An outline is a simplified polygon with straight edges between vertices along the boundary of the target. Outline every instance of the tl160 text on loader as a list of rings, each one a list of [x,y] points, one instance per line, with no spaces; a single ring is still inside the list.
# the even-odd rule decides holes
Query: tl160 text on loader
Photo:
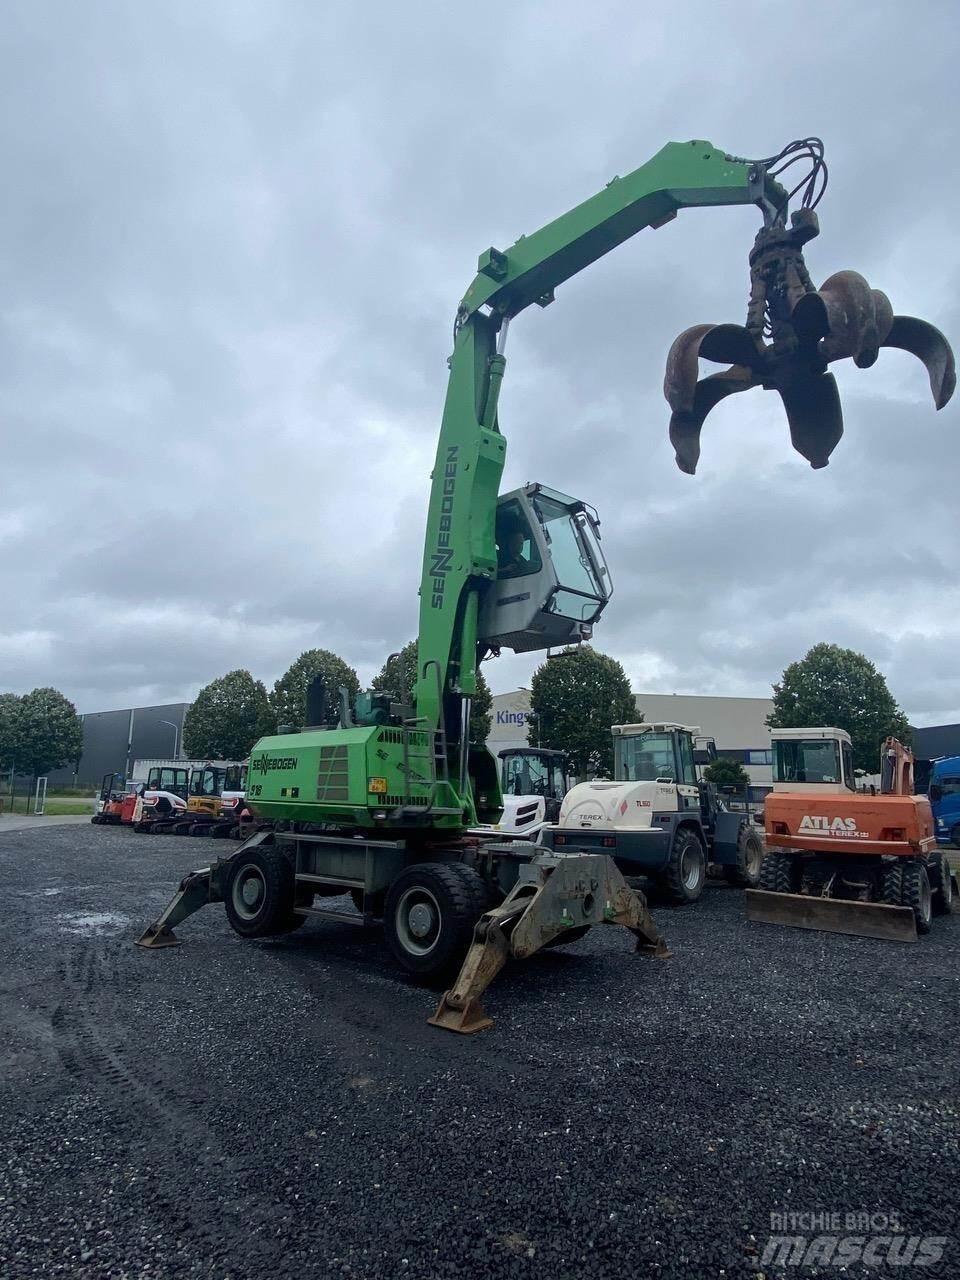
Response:
[[[488,249],[457,310],[447,392],[430,495],[421,575],[417,681],[412,698],[371,690],[341,701],[335,729],[330,708],[314,707],[304,732],[261,739],[251,753],[246,801],[258,819],[294,825],[288,830],[259,831],[230,856],[186,877],[170,905],[140,938],[144,947],[171,945],[174,927],[205,903],[222,901],[232,928],[246,938],[282,933],[329,913],[315,899],[351,893],[359,921],[382,918],[388,948],[404,970],[428,979],[461,970],[431,1021],[464,1033],[489,1025],[478,1000],[508,957],[523,958],[602,923],[625,925],[651,955],[666,950],[642,895],[628,887],[612,858],[601,852],[486,839],[469,830],[500,817],[500,786],[492,755],[468,741],[478,661],[503,649],[531,652],[588,640],[612,591],[593,507],[537,482],[499,495],[506,452],[498,411],[509,323],[533,304],[548,306],[558,286],[644,228],[665,225],[683,208],[755,204],[763,217],[750,258],[751,290],[746,326],[699,326],[679,338],[670,352],[665,389],[672,412],[670,433],[682,471],[695,470],[702,422],[710,406],[729,393],[757,385],[776,390],[783,399],[795,448],[815,466],[824,466],[843,429],[830,362],[846,355],[867,366],[883,344],[910,349],[925,363],[938,407],[949,398],[955,379],[952,354],[943,336],[929,324],[894,316],[886,299],[853,273],[840,273],[817,292],[803,264],[803,245],[817,233],[815,212],[826,178],[820,141],[807,139],[763,160],[741,159],[702,141],[668,144],[653,159],[506,250]],[[800,160],[810,167],[790,192],[776,178]],[[724,372],[698,380],[698,357],[731,362]],[[793,195],[801,205],[787,218]]]

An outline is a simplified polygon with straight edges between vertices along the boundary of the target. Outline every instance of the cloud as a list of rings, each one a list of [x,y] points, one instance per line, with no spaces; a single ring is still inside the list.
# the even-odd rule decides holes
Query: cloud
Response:
[[[0,209],[6,263],[0,300],[0,484],[0,688],[55,684],[87,710],[184,697],[224,670],[244,665],[269,683],[308,645],[338,650],[368,678],[414,631],[427,490],[443,398],[453,313],[482,248],[507,245],[647,159],[669,139],[704,136],[741,154],[766,154],[805,132],[824,136],[832,178],[808,261],[816,280],[849,266],[889,292],[896,308],[960,334],[947,115],[960,37],[945,3],[837,8],[820,0],[793,11],[747,2],[732,15],[702,0],[665,13],[609,0],[590,6],[493,3],[482,34],[456,5],[311,3],[37,6],[20,1],[7,14],[0,96],[7,197]],[[511,329],[500,419],[509,444],[505,488],[536,478],[596,503],[617,590],[595,640],[624,662],[637,687],[709,693],[766,693],[784,665],[822,638],[863,649],[888,674],[893,692],[919,723],[960,717],[960,692],[950,664],[960,638],[960,601],[950,581],[958,530],[956,406],[934,416],[920,365],[888,351],[872,370],[840,372],[847,432],[828,470],[814,474],[791,449],[779,398],[759,391],[723,403],[708,420],[699,476],[678,473],[667,438],[662,365],[674,335],[696,321],[743,320],[755,210],[690,211],[657,232],[646,231],[558,290],[555,305],[520,316]],[[484,667],[495,690],[528,683],[536,658],[507,656]]]

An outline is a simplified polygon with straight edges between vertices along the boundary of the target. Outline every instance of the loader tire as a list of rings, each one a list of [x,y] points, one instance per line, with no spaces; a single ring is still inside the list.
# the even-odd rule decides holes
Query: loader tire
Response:
[[[287,933],[304,923],[304,918],[294,914],[295,898],[294,869],[288,858],[275,848],[259,846],[237,858],[229,876],[224,901],[225,910],[231,927],[242,937],[253,938]]]
[[[799,892],[800,884],[799,867],[792,855],[779,852],[767,852],[764,856],[760,867],[759,888],[767,892],[794,894]]]
[[[951,874],[951,870],[948,860],[943,852],[937,851],[929,856],[928,863],[928,873],[933,899],[932,906],[934,915],[945,915],[950,913],[952,909],[953,894]]]
[[[736,887],[747,888],[757,888],[760,880],[760,869],[764,856],[762,843],[757,832],[745,826],[741,829],[738,840],[737,859],[736,865],[724,867],[724,874],[728,883]]]
[[[701,842],[694,832],[686,828],[680,828],[675,834],[667,866],[655,879],[654,884],[657,899],[671,905],[682,906],[695,902],[700,898],[706,881],[706,854]]]
[[[932,915],[932,892],[926,866],[919,858],[904,859],[902,905],[909,907],[913,910],[918,934],[926,934],[930,931]]]
[[[384,929],[387,945],[394,959],[407,972],[424,979],[431,979],[455,973],[461,965],[472,941],[474,928],[481,912],[478,908],[486,888],[477,872],[461,863],[424,863],[410,866],[398,875],[387,892],[384,914]]]
[[[903,865],[899,859],[895,859],[883,865],[880,875],[880,902],[886,905],[899,906],[903,905]]]

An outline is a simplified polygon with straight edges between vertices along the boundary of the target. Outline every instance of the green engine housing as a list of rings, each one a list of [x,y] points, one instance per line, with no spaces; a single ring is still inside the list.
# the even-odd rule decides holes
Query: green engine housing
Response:
[[[428,820],[433,825],[443,825],[442,817],[453,819],[447,825],[460,826],[462,814],[437,815],[436,767],[430,731],[375,725],[329,730],[307,730],[296,734],[266,737],[257,742],[250,757],[246,795],[249,808],[262,820],[287,820],[367,827],[384,825],[417,826]]]

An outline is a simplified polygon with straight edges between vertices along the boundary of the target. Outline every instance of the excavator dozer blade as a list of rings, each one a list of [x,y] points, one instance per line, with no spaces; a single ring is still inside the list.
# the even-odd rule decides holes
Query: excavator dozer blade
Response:
[[[756,890],[745,890],[747,919],[757,922],[899,942],[918,942],[914,913],[911,908],[876,903]]]
[[[569,930],[604,924],[619,924],[630,930],[637,938],[636,950],[663,959],[670,953],[648,910],[643,895],[629,888],[612,859],[602,854],[542,854],[521,869],[521,877],[500,906],[483,915],[476,926],[474,939],[453,987],[444,994],[434,1015],[428,1020],[431,1025],[462,1034],[471,1034],[493,1026],[493,1022],[480,1005],[483,993],[511,957],[525,960]]]

